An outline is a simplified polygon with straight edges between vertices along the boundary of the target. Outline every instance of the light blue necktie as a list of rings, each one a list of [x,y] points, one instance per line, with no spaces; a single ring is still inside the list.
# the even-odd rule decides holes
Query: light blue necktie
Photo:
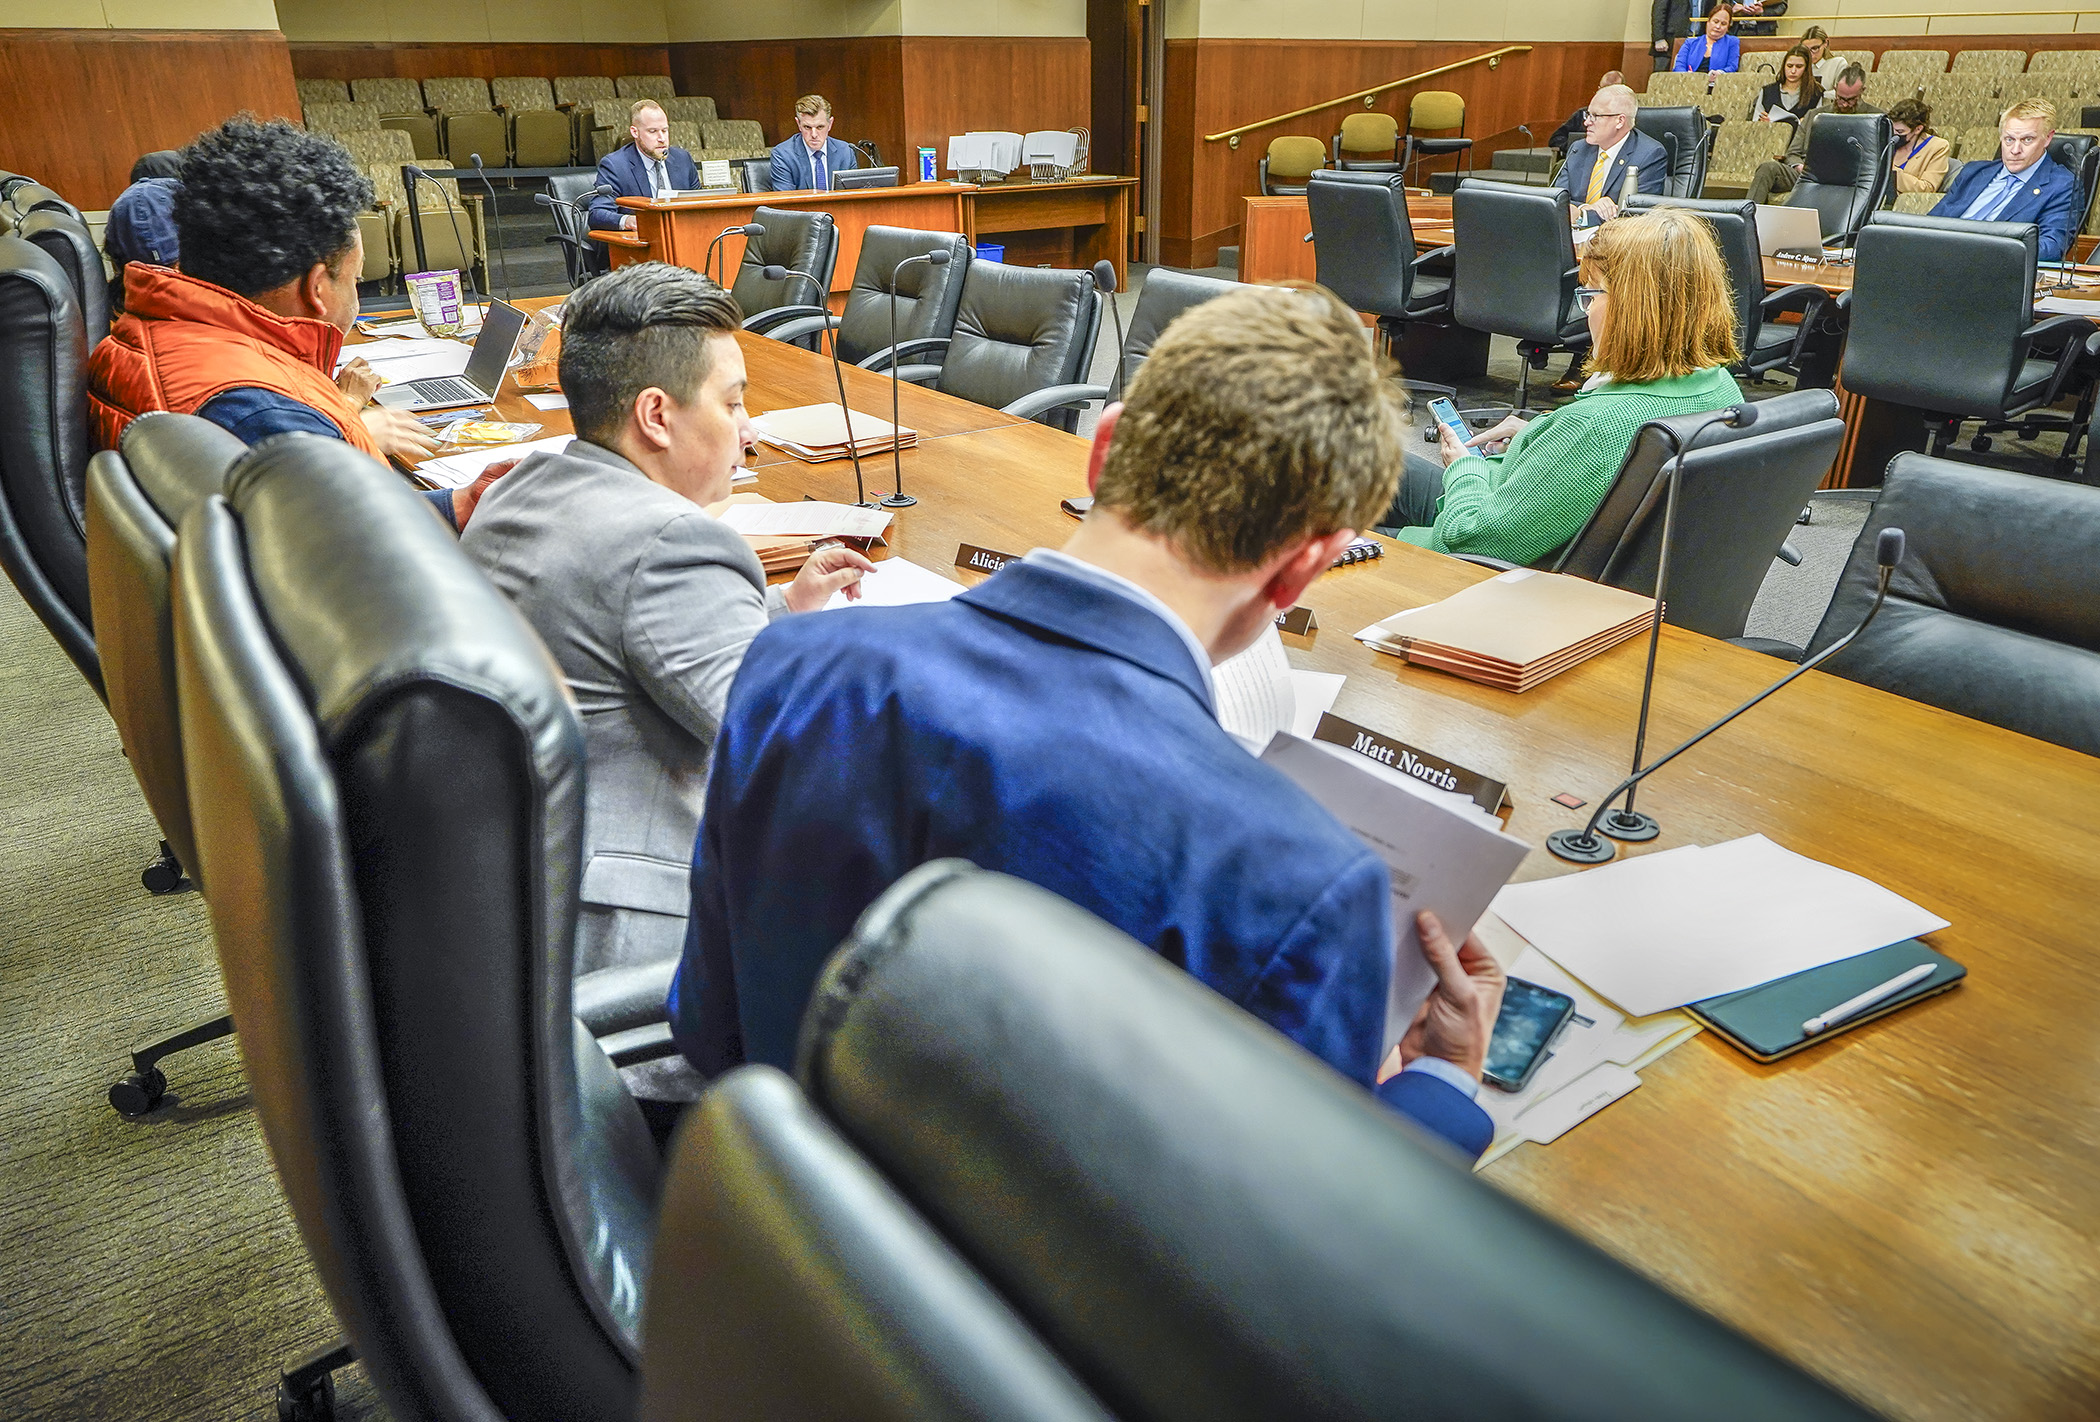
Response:
[[[2016,195],[2022,176],[2005,169],[1984,191],[1964,215],[1969,220],[1994,221]]]

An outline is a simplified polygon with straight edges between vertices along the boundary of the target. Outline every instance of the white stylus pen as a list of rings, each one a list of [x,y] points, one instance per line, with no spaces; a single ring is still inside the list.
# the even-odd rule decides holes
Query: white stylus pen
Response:
[[[1815,1035],[1850,1018],[1931,975],[1937,965],[1925,962],[1896,977],[1804,1022],[1802,1029],[1805,1035]]]

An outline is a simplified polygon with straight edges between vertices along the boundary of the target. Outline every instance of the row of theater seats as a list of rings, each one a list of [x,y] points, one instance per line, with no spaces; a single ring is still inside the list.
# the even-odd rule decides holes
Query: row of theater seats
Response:
[[[696,159],[759,156],[767,151],[762,126],[752,120],[721,120],[711,97],[676,95],[668,75],[633,75],[614,79],[601,76],[536,76],[431,78],[303,79],[296,81],[307,128],[332,133],[396,128],[407,136],[419,161],[443,160],[455,167],[471,166],[470,154],[479,153],[487,166],[541,168],[592,164],[626,141],[631,104],[644,97],[659,102],[674,126],[673,142],[694,152]]]
[[[576,712],[536,636],[395,474],[340,442],[293,434],[253,451],[192,416],[146,415],[112,451],[86,459],[80,302],[66,273],[29,242],[3,236],[0,260],[0,426],[32,437],[0,442],[0,547],[10,576],[108,705],[143,791],[204,893],[232,1011],[240,1042],[257,1118],[345,1342],[287,1371],[280,1416],[327,1417],[331,1369],[356,1354],[393,1415],[535,1422],[824,1418],[1207,1419],[1480,1415],[1860,1419],[1856,1407],[1488,1186],[1297,1048],[1135,944],[1042,891],[958,864],[933,864],[902,881],[865,917],[827,974],[796,1077],[752,1067],[714,1083],[664,1160],[614,1067],[667,1049],[599,1031],[610,993],[571,976],[584,765]]]

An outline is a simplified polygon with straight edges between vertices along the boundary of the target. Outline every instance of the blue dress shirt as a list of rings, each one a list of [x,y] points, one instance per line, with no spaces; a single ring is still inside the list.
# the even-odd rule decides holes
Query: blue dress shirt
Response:
[[[220,426],[250,447],[274,435],[293,432],[312,433],[339,440],[342,432],[321,411],[276,392],[258,387],[235,387],[213,397],[197,409],[196,415]],[[451,528],[457,531],[451,490],[438,488],[424,494]]]
[[[1995,220],[2012,199],[2020,184],[2021,175],[2008,170],[2001,170],[1999,176],[1990,183],[1962,215],[1965,219],[1986,221]]]

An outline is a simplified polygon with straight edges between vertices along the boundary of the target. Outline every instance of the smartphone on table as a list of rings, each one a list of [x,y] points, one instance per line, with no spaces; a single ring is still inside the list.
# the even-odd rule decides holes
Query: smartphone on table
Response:
[[[1473,435],[1451,399],[1439,397],[1431,400],[1428,405],[1429,412],[1440,427],[1449,431],[1459,443],[1463,444]]]
[[[1574,1000],[1567,994],[1514,977],[1507,979],[1501,1010],[1494,1028],[1484,1064],[1483,1075],[1487,1082],[1509,1092],[1521,1090],[1549,1055],[1548,1048],[1574,1013]]]

